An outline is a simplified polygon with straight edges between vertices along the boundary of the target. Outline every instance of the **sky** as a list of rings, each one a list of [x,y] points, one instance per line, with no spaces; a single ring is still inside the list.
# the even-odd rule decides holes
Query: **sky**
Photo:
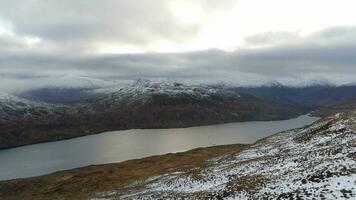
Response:
[[[224,82],[239,85],[258,85],[278,82],[288,85],[300,85],[317,82],[329,82],[337,84],[356,83],[356,11],[356,0],[271,0],[267,1],[255,0],[94,0],[0,0],[0,91],[13,92],[48,86],[71,87],[104,86],[131,81],[140,78],[206,83]]]

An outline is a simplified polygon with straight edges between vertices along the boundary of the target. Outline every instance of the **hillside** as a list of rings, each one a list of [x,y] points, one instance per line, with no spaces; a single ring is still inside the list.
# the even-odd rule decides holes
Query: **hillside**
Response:
[[[356,108],[355,102],[356,98],[356,87],[354,84],[337,86],[329,83],[319,83],[295,87],[287,86],[277,83],[267,85],[246,87],[224,86],[211,86],[214,87],[223,88],[224,87],[236,92],[250,95],[265,101],[273,102],[291,105],[299,107],[303,107],[313,112],[313,115],[324,116]],[[118,86],[112,85],[114,86],[99,88],[91,87],[83,88],[55,88],[57,87],[35,89],[26,91],[19,93],[20,96],[28,99],[47,102],[48,103],[61,103],[77,101],[81,101],[86,99],[95,97],[96,94],[123,93],[128,92],[128,88],[132,88],[132,87],[120,88],[118,90]],[[154,83],[148,80],[139,79],[133,87],[135,88],[142,88],[145,84],[158,85],[165,85],[168,87],[175,84],[174,83],[160,82]],[[178,85],[182,85],[183,84],[175,83]],[[345,107],[341,109],[340,107]]]
[[[48,116],[53,115],[62,110],[62,111],[66,109],[66,107],[64,106],[55,105],[42,102],[37,102],[28,100],[12,95],[4,93],[0,93],[0,121],[4,121],[9,122],[14,121],[12,120],[24,119],[28,117],[33,117],[37,116],[46,115]]]
[[[31,101],[16,97],[0,100],[0,108],[4,108],[0,114],[0,149],[22,145],[70,138],[109,131],[117,130],[144,128],[165,128],[197,126],[231,122],[259,120],[276,120],[292,118],[306,113],[308,110],[282,104],[265,101],[252,96],[239,93],[228,89],[208,86],[188,86],[179,84],[138,83],[132,86],[121,88],[115,92],[99,96],[92,99],[69,104],[54,104]]]
[[[233,88],[235,91],[252,95],[258,97],[258,98],[275,102],[284,103],[291,105],[306,107],[312,109],[317,109],[321,108],[325,110],[330,108],[330,113],[334,110],[332,104],[337,103],[335,102],[341,103],[347,100],[356,99],[356,85],[343,85],[339,86],[329,85],[314,85],[299,87],[291,87],[285,86],[278,84],[268,86],[252,87],[241,87]],[[356,108],[355,104],[349,104],[348,109],[354,109]],[[337,112],[336,108],[334,112]]]
[[[0,93],[0,149],[15,146],[32,143],[38,141],[40,141],[44,138],[57,137],[48,132],[47,136],[36,134],[31,134],[38,130],[46,131],[46,126],[59,127],[65,120],[66,122],[65,116],[75,115],[76,111],[69,106],[63,105],[57,105],[40,102],[31,101],[11,95],[3,93]]]
[[[145,181],[132,184],[128,187],[121,190],[108,191],[114,196],[120,194],[121,199],[145,199],[166,198],[170,197],[191,199],[212,198],[244,199],[283,198],[326,198],[330,199],[351,198],[356,198],[356,162],[355,157],[356,143],[356,111],[333,116],[317,122],[305,128],[292,130],[280,133],[259,141],[244,151],[235,154],[208,160],[207,167],[193,168],[189,170],[172,172],[159,176],[151,177]],[[110,193],[102,193],[103,197]]]
[[[330,114],[347,111],[347,110],[351,110],[356,108],[356,98],[348,98],[340,100],[324,103],[318,106],[318,107],[313,113],[313,115],[322,116],[330,115]]]
[[[115,164],[93,166],[60,172],[50,175],[32,178],[0,182],[0,197],[7,199],[118,199],[267,199],[311,199],[315,198],[338,199],[352,199],[356,197],[356,159],[355,155],[356,145],[356,110],[328,117],[308,126],[279,133],[258,141],[254,144],[245,146],[234,145],[197,149],[183,153],[158,156]]]
[[[189,86],[176,83],[176,84],[141,83],[130,87],[126,87],[108,95],[104,95],[94,99],[89,102],[90,108],[97,114],[103,113],[124,116],[120,119],[125,119],[127,115],[131,117],[127,119],[127,124],[136,123],[135,127],[146,128],[156,128],[183,127],[240,121],[263,120],[274,120],[290,118],[306,112],[306,110],[291,106],[261,100],[252,96],[238,93],[225,88],[221,88],[208,86]]]

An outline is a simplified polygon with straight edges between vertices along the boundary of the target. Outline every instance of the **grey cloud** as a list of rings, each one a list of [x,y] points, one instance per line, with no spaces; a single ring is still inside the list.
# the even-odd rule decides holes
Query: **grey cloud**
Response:
[[[13,24],[15,32],[21,35],[31,35],[64,47],[71,46],[84,49],[97,42],[142,45],[162,40],[167,40],[180,42],[192,37],[199,31],[200,24],[192,24],[188,25],[180,22],[169,7],[170,0],[160,1],[162,0],[134,0],[126,1],[108,0],[104,1],[100,0],[63,0],[59,1],[55,0],[38,1],[26,0],[2,0],[0,3],[0,18],[9,21]],[[224,0],[217,3],[210,0],[199,0],[194,2],[200,5],[209,12],[231,5],[235,1],[229,0]]]
[[[20,51],[25,48],[26,48],[25,44],[21,41],[17,40],[19,39],[11,36],[5,35],[0,35],[0,51]]]
[[[35,52],[1,52],[0,57],[0,77],[12,74],[13,78],[6,76],[7,83],[11,83],[10,79],[19,80],[25,80],[20,76],[34,76],[32,82],[37,79],[41,80],[41,84],[45,84],[45,80],[51,80],[51,84],[61,85],[64,80],[71,80],[77,77],[89,77],[102,80],[111,81],[133,80],[137,78],[157,78],[204,82],[217,81],[224,81],[239,84],[262,84],[269,81],[279,81],[289,84],[298,84],[316,79],[328,79],[338,84],[356,83],[356,43],[352,38],[353,27],[343,27],[343,33],[338,38],[336,33],[329,36],[330,29],[312,35],[297,43],[277,45],[266,48],[254,48],[227,52],[219,50],[210,50],[180,53],[166,53],[107,55],[87,55],[47,54]],[[324,43],[325,36],[335,38],[332,43]],[[27,87],[34,83],[28,83]]]
[[[356,44],[351,44],[349,45],[336,45],[332,46],[316,45],[296,45],[280,47],[276,47],[267,49],[251,51],[241,52],[232,57],[231,63],[238,64],[240,71],[243,71],[260,74],[264,74],[276,76],[281,76],[291,74],[302,74],[310,72],[331,72],[340,71],[346,73],[355,71],[356,60],[355,56],[356,50]]]
[[[244,42],[248,44],[249,45],[257,46],[262,45],[275,45],[293,42],[293,41],[296,42],[301,40],[301,37],[297,34],[299,33],[291,32],[266,32],[262,33],[259,33],[255,35],[250,36],[246,38],[245,38]]]
[[[333,44],[338,44],[342,43],[347,44],[351,44],[349,43],[355,44],[356,42],[355,40],[356,36],[356,27],[352,26],[344,26],[342,27],[333,27],[318,33],[312,35],[308,38],[307,42],[312,43],[316,43],[328,45]]]
[[[251,46],[270,45],[300,44],[302,43],[306,44],[321,45],[328,45],[326,46],[334,45],[338,45],[342,43],[350,44],[351,43],[356,43],[354,40],[356,37],[356,27],[352,26],[342,26],[336,27],[329,28],[320,32],[315,33],[306,37],[302,37],[298,32],[264,32],[249,36],[244,39],[245,43]]]

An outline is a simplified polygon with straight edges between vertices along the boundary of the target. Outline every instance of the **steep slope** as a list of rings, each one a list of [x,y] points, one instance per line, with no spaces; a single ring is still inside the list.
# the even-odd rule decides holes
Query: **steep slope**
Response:
[[[259,141],[248,149],[235,154],[208,160],[207,167],[193,168],[188,170],[171,172],[150,178],[145,181],[135,183],[120,190],[103,193],[99,196],[109,199],[115,196],[119,196],[123,199],[146,199],[169,198],[200,199],[209,198],[224,199],[299,199],[325,198],[327,199],[356,198],[356,124],[356,110],[327,118],[305,128],[292,130],[280,133]]]
[[[52,104],[36,102],[14,97],[8,98],[0,102],[1,111],[0,116],[0,148],[4,148],[47,141],[59,140],[108,131],[139,128],[163,128],[184,127],[241,121],[262,120],[275,120],[291,118],[306,113],[306,110],[281,104],[261,100],[251,96],[237,93],[228,89],[205,86],[188,86],[180,84],[159,84],[146,82],[136,84],[130,87],[124,87],[113,93],[102,95],[93,99],[69,104]]]
[[[115,164],[93,166],[61,172],[45,176],[25,179],[0,182],[0,197],[7,199],[120,199],[354,199],[356,195],[356,124],[356,111],[352,111],[325,118],[309,126],[282,132],[261,140],[252,145],[232,145],[197,149],[183,153],[158,156]]]
[[[322,116],[329,115],[334,113],[343,112],[349,110],[355,109],[356,107],[356,98],[348,98],[340,100],[324,103],[318,106],[316,110],[312,113],[315,115]]]
[[[34,132],[30,129],[42,129],[46,126],[50,124],[53,126],[60,123],[60,119],[69,114],[74,113],[71,107],[63,105],[57,105],[40,102],[31,101],[11,95],[4,93],[0,93],[0,149],[8,147],[21,145],[38,141],[42,136],[37,135],[31,133]]]
[[[30,101],[25,99],[21,98],[8,94],[4,93],[0,93],[0,121],[9,121],[26,118],[31,116],[45,114],[49,115],[53,113],[53,112],[57,106],[52,105],[44,103]]]

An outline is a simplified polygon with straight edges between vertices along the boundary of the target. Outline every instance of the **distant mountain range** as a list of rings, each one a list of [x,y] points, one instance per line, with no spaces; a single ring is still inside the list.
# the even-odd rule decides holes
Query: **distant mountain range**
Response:
[[[324,110],[330,105],[337,102],[341,103],[347,99],[351,100],[356,98],[356,86],[355,84],[336,86],[329,83],[320,83],[318,82],[314,84],[297,87],[285,86],[278,83],[270,84],[265,86],[243,87],[238,87],[226,85],[213,85],[210,87],[230,89],[236,92],[241,93],[248,94],[258,98],[264,100],[287,104],[301,107],[305,107],[311,110],[317,109],[319,107],[323,107]],[[35,89],[22,92],[16,95],[24,98],[37,101],[41,101],[49,103],[66,103],[76,101],[80,101],[92,98],[99,95],[114,93],[123,87],[114,87],[100,88],[95,87],[77,88],[58,88],[54,87]],[[159,84],[172,85],[175,83],[167,83],[161,82],[153,83],[148,80],[138,80],[134,85],[136,86],[148,84]],[[352,107],[346,107],[348,109],[356,108],[348,103]]]
[[[7,148],[22,145],[70,138],[107,131],[140,128],[167,128],[196,126],[230,122],[260,120],[278,120],[291,118],[308,112],[307,109],[281,103],[273,102],[235,91],[230,88],[214,86],[189,86],[178,83],[154,83],[140,81],[131,86],[119,88],[114,92],[101,95],[85,100],[68,103],[46,103],[4,94],[0,96],[0,148]]]
[[[314,115],[323,116],[329,115],[345,111],[351,110],[356,108],[356,98],[352,97],[348,98],[347,98],[335,101],[328,102],[320,104],[314,111],[313,113]]]
[[[327,85],[313,85],[302,87],[289,87],[278,84],[273,85],[256,87],[234,87],[233,90],[238,92],[243,93],[249,94],[262,99],[282,103],[286,103],[290,105],[300,106],[309,108],[314,109],[320,106],[324,106],[331,103],[346,99],[356,98],[356,85],[343,85],[339,86]]]
[[[91,98],[96,96],[95,89],[98,89],[96,88],[71,88],[49,87],[45,87],[43,88],[28,90],[20,93],[16,95],[18,96],[27,99],[35,101],[40,101],[50,103],[66,103],[70,102],[79,101]]]

